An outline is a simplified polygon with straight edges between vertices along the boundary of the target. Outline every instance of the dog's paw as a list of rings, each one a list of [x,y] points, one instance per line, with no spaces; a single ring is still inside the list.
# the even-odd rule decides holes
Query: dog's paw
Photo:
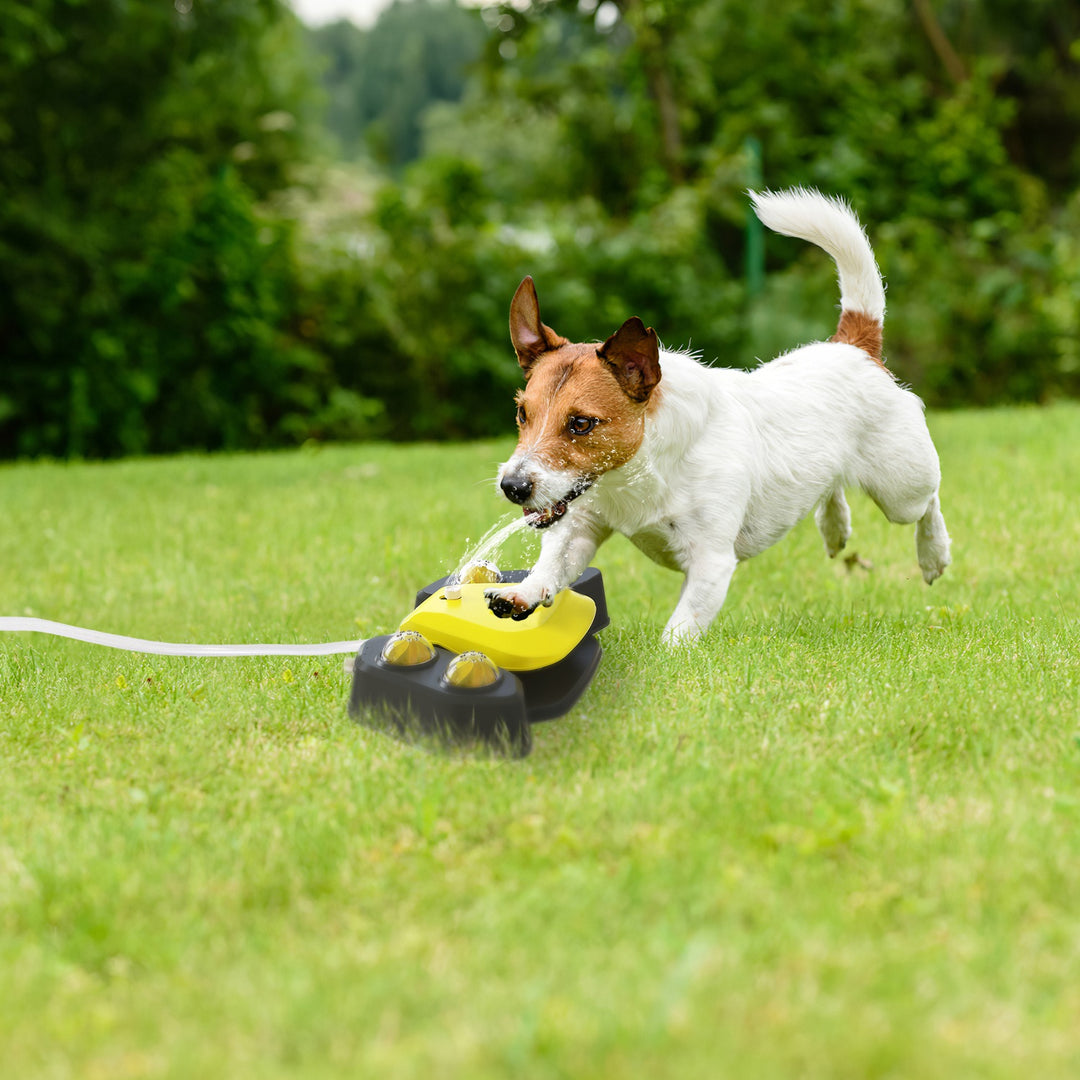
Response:
[[[518,620],[526,619],[537,607],[550,601],[550,591],[541,586],[528,586],[524,582],[486,589],[484,594],[490,609],[497,617]]]
[[[941,577],[951,561],[947,555],[944,559],[936,563],[926,565],[922,567],[922,575],[924,580],[927,585],[932,585],[937,579]]]
[[[684,622],[674,623],[669,622],[663,632],[661,639],[662,645],[669,649],[677,649],[695,644],[699,639],[702,633],[702,629],[698,624]]]

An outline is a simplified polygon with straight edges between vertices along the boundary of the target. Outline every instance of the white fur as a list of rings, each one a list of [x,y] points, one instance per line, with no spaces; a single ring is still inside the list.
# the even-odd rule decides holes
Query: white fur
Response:
[[[892,523],[916,523],[917,557],[926,582],[935,581],[949,563],[949,537],[938,506],[939,462],[925,422],[922,402],[861,350],[849,344],[817,343],[794,350],[750,372],[706,367],[685,352],[660,351],[662,378],[648,414],[643,444],[629,464],[605,473],[544,535],[539,560],[523,583],[503,589],[531,608],[575,581],[611,532],[622,532],[655,561],[687,574],[680,598],[663,634],[670,644],[691,640],[707,629],[722,606],[735,565],[768,548],[813,510],[830,557],[843,547],[850,533],[850,516],[842,489],[853,484],[866,490]],[[883,317],[884,291],[872,251],[855,214],[841,201],[800,189],[793,192],[752,196],[757,212],[769,227],[823,246],[837,261],[844,308]],[[563,494],[574,479],[533,464],[532,475],[538,489]],[[499,471],[521,467],[514,458]]]
[[[866,234],[851,207],[842,199],[824,196],[816,191],[798,188],[780,193],[749,193],[756,213],[765,225],[776,232],[816,244],[832,256],[837,265],[842,309],[862,312],[882,323],[885,313],[885,296],[883,284]]]

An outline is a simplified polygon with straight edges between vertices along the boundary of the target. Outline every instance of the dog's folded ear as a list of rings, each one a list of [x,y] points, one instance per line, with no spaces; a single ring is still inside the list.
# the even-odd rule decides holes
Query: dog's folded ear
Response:
[[[535,362],[543,353],[567,344],[567,340],[541,322],[538,300],[533,279],[528,275],[520,284],[512,300],[510,310],[510,334],[520,365],[527,379]]]
[[[596,352],[615,376],[623,390],[633,401],[645,402],[661,379],[658,338],[653,328],[646,328],[641,319],[634,315],[624,323]]]

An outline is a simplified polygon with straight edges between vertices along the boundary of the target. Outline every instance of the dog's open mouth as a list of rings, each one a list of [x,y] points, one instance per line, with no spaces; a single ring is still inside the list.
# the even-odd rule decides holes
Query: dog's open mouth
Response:
[[[564,516],[570,503],[585,492],[591,485],[593,481],[589,479],[583,479],[577,483],[571,491],[561,499],[550,505],[541,509],[525,507],[523,512],[527,522],[531,527],[538,529],[544,529],[550,526]]]

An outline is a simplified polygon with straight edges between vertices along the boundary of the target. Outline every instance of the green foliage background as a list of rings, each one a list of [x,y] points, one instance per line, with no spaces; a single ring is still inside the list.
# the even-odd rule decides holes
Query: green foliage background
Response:
[[[867,224],[890,289],[886,344],[892,367],[933,405],[1037,401],[1080,392],[1080,8],[1052,0],[840,0],[821,6],[786,0],[553,0],[466,10],[438,0],[399,0],[366,32],[344,23],[306,32],[280,0],[0,0],[0,456],[105,456],[192,448],[253,447],[329,438],[458,438],[505,432],[517,373],[506,339],[506,304],[525,272],[536,277],[546,320],[573,338],[600,338],[637,312],[672,346],[693,343],[708,359],[738,366],[832,331],[836,298],[830,261],[808,245],[768,236],[765,288],[746,277],[746,186],[808,184],[849,197]]]

